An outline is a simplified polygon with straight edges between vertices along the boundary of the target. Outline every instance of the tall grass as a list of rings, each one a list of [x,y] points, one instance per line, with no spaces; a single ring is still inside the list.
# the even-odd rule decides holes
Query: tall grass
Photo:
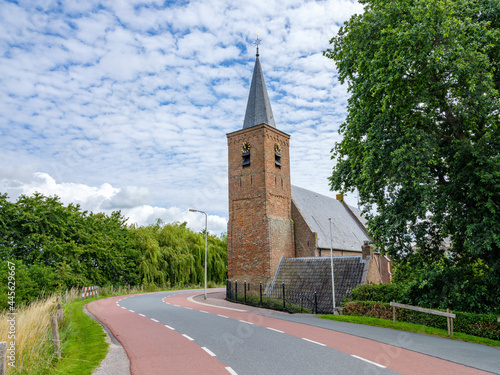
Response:
[[[57,300],[55,295],[47,298],[32,302],[28,305],[19,307],[16,315],[15,336],[16,354],[15,367],[7,366],[7,375],[22,374],[43,374],[51,365],[55,357],[51,336],[50,317],[56,315],[57,305]],[[6,341],[9,343],[14,340],[8,338],[10,324],[7,319],[13,316],[3,311],[0,315],[0,341]]]

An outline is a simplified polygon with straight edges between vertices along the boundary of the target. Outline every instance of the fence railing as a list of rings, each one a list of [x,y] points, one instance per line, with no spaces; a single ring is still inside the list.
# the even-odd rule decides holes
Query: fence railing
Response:
[[[308,291],[298,290],[283,283],[269,286],[264,292],[261,282],[257,287],[248,283],[228,280],[226,287],[226,299],[230,301],[248,304],[250,303],[249,295],[258,296],[258,303],[255,304],[255,296],[252,300],[252,304],[262,307],[266,304],[262,302],[266,299],[270,299],[281,302],[282,310],[290,312],[301,312],[306,309],[316,314],[332,313],[333,309],[332,302],[332,295],[326,296],[320,294],[315,291]]]
[[[97,286],[91,286],[89,287],[83,287],[82,290],[82,299],[91,296],[100,294],[99,293],[99,287]]]
[[[393,307],[393,322],[397,321],[396,320],[396,310],[395,312],[396,307],[430,314],[436,315],[443,316],[447,318],[447,326],[449,335],[453,335],[453,321],[456,317],[456,314],[452,313],[448,308],[446,312],[435,310],[414,306],[403,304],[397,303],[393,301],[389,304]]]

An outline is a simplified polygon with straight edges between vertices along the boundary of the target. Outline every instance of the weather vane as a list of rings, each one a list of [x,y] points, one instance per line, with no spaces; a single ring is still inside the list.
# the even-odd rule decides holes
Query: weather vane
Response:
[[[257,47],[256,51],[256,55],[258,58],[259,54],[259,45],[261,41],[261,39],[259,37],[259,31],[257,31],[257,38],[254,43],[256,46]]]

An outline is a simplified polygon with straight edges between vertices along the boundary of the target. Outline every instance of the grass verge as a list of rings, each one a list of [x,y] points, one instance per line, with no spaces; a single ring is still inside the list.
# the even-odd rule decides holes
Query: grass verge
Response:
[[[50,373],[55,374],[73,374],[90,375],[98,367],[100,363],[106,356],[108,345],[105,341],[105,334],[100,324],[95,321],[83,312],[83,306],[96,298],[90,300],[86,300],[74,301],[65,307],[65,317],[63,326],[61,331],[62,355],[62,359],[56,363]]]
[[[318,317],[323,319],[375,326],[422,334],[430,335],[440,337],[462,341],[480,344],[491,346],[500,347],[500,341],[484,338],[462,333],[456,332],[451,336],[449,336],[447,331],[427,326],[397,321],[394,323],[390,320],[378,318],[346,315],[323,315]]]

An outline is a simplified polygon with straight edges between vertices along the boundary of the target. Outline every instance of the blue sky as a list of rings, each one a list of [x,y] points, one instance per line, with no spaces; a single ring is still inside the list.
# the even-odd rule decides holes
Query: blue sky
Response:
[[[225,231],[227,219],[227,151],[226,134],[242,127],[255,56],[256,31],[261,33],[260,57],[277,128],[291,135],[291,174],[293,184],[332,196],[327,181],[334,163],[330,158],[330,150],[340,138],[337,131],[346,116],[347,89],[337,81],[335,63],[321,55],[339,28],[352,14],[362,12],[362,6],[355,1],[343,0],[319,1],[145,1],[120,0],[106,1],[78,0],[0,1],[0,180],[0,191],[15,200],[19,194],[32,194],[35,190],[48,195],[58,195],[66,203],[79,203],[86,210],[109,212],[120,209],[133,222],[143,225],[160,218],[166,222],[185,221],[196,231],[202,228],[203,216],[188,212],[189,207],[209,212],[209,228],[216,233]],[[348,197],[348,203],[356,204],[356,197]]]

